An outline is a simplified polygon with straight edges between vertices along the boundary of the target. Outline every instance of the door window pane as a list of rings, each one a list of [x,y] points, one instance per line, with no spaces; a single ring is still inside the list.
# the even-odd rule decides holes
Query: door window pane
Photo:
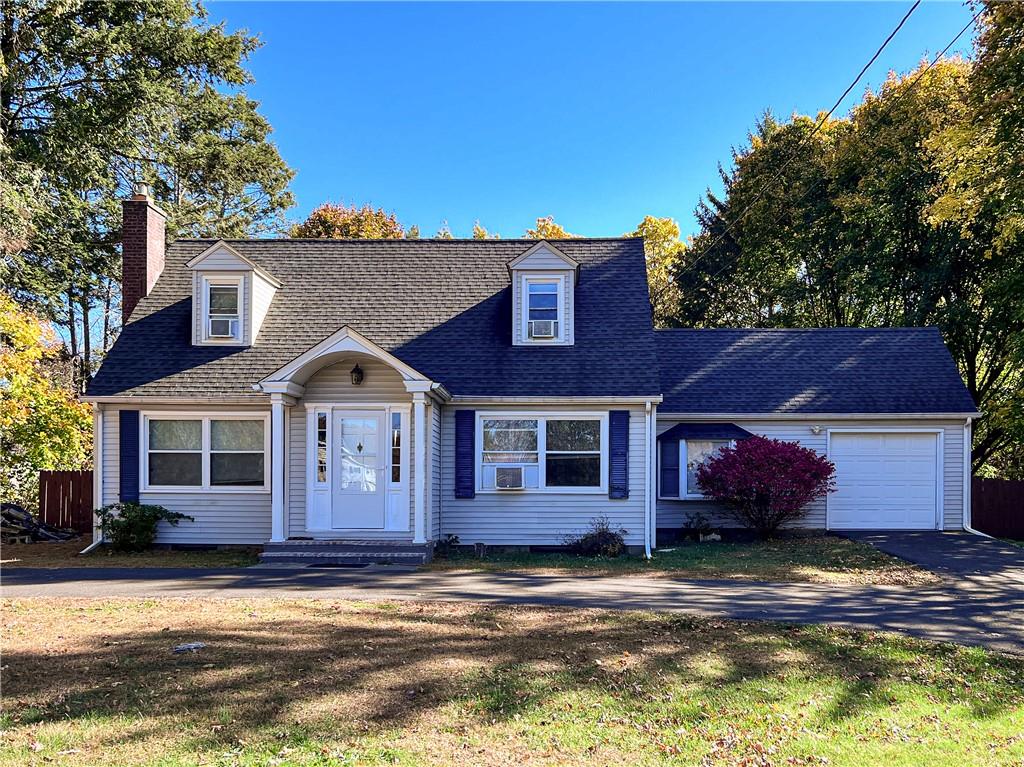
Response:
[[[401,480],[401,413],[392,413],[391,418],[391,481],[398,484]]]
[[[202,485],[202,453],[165,453],[153,452],[148,455],[149,470],[148,483],[152,486],[191,486],[198,487]]]
[[[211,420],[211,450],[246,451],[257,451],[262,452],[264,448],[264,420]]]
[[[317,482],[326,482],[327,474],[327,413],[317,413]]]
[[[202,450],[202,420],[174,420],[154,419],[149,421],[149,449],[154,450]]]
[[[210,480],[211,486],[262,486],[264,482],[264,455],[260,453],[212,453],[210,460]]]

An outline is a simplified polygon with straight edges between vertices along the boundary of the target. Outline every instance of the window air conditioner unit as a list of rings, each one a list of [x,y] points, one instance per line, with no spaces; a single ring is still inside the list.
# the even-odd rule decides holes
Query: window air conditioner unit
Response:
[[[557,321],[553,320],[532,320],[528,322],[529,337],[534,338],[554,338],[557,334]]]
[[[524,488],[523,479],[523,467],[498,467],[496,470],[495,485],[497,490],[520,490]]]
[[[209,323],[209,337],[214,338],[232,338],[237,337],[238,320],[227,318],[210,318]]]

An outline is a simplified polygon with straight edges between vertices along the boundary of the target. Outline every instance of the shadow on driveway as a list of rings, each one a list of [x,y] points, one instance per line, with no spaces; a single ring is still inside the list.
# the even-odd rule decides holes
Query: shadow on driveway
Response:
[[[133,598],[183,597],[202,598],[299,598],[446,601],[464,601],[667,612],[796,623],[833,624],[864,630],[894,631],[932,640],[947,641],[1024,654],[1024,588],[1005,579],[982,590],[954,584],[935,587],[861,587],[800,583],[759,583],[746,581],[533,574],[527,573],[387,570],[333,571],[302,569],[178,569],[77,568],[49,569],[5,569],[1,591],[4,597]]]

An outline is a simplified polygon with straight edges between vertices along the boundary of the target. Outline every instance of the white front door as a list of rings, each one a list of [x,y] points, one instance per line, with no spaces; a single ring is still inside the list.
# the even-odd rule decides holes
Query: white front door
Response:
[[[335,411],[333,425],[333,454],[332,529],[383,529],[385,525],[386,470],[387,456],[380,439],[383,432],[383,411]]]
[[[935,529],[937,525],[938,484],[940,460],[937,434],[908,432],[847,433],[838,432],[831,434],[829,457],[836,466],[836,492],[827,498],[829,529]]]

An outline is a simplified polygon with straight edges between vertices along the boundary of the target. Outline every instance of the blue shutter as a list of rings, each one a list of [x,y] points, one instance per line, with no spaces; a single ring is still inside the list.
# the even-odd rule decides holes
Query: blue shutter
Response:
[[[629,441],[629,411],[623,410],[616,410],[609,413],[609,498],[616,499],[624,499],[629,497],[628,477],[629,465],[628,447]]]
[[[680,496],[680,440],[660,440],[661,459],[660,464],[660,496],[676,498]]]
[[[139,499],[139,492],[140,482],[139,475],[140,459],[139,452],[139,410],[119,410],[119,501],[137,503]]]
[[[455,414],[455,497],[473,499],[475,495],[475,429],[476,418],[474,410],[457,410]]]

